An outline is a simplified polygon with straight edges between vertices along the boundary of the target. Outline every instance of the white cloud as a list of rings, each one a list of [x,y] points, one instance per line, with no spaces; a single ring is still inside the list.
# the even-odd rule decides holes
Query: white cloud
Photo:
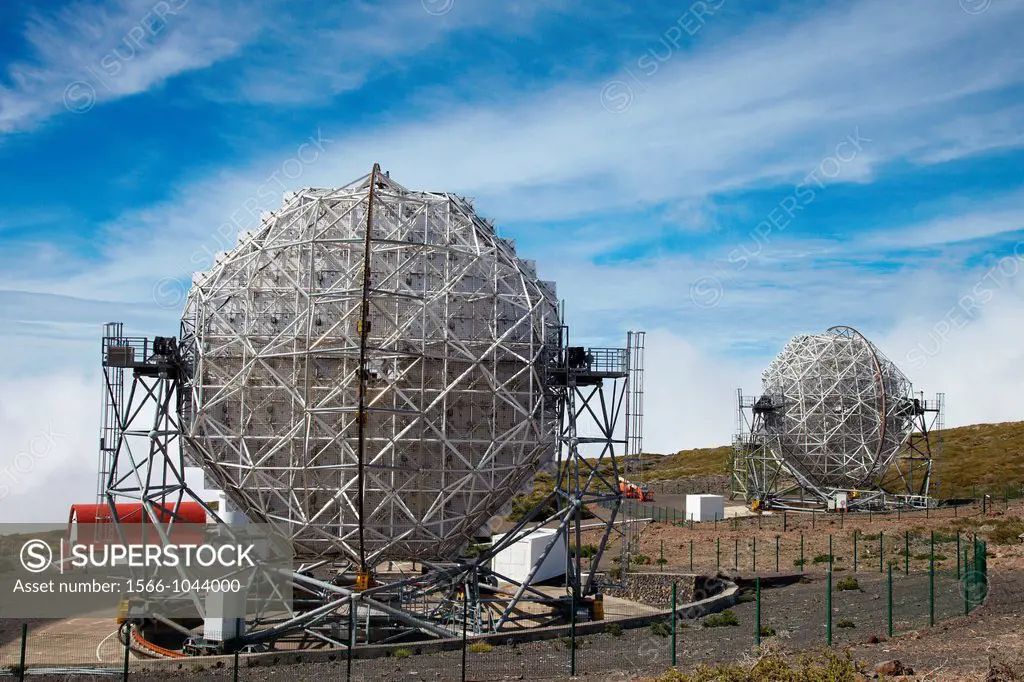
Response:
[[[863,333],[913,381],[915,391],[923,391],[929,401],[939,392],[946,394],[945,424],[947,428],[972,424],[1024,420],[1019,398],[1020,387],[1024,382],[1024,349],[1017,341],[1024,336],[1024,274],[987,284],[993,295],[986,304],[967,313],[951,311],[960,299],[956,295],[928,307],[915,317],[873,328],[860,328]],[[706,347],[706,336],[657,330],[648,334],[645,368],[645,451],[667,453],[684,448],[728,445],[736,428],[735,388],[742,388],[745,394],[754,394],[761,388],[760,372],[783,346],[782,341],[769,353],[742,361]],[[828,326],[847,322],[839,315],[823,325],[794,325],[789,333],[823,333]],[[954,288],[969,293],[980,280],[970,277],[958,279]]]
[[[669,453],[692,447],[713,447],[729,444],[736,425],[736,388],[742,388],[753,393],[759,386],[759,367],[751,365],[745,366],[694,345],[686,336],[656,328],[646,335],[644,398],[644,452]]]
[[[20,379],[5,379],[0,385],[0,522],[58,523],[66,520],[71,503],[95,503],[98,463],[98,402],[100,387],[97,374],[40,374]]]
[[[866,2],[788,26],[765,25],[709,50],[677,55],[647,80],[625,115],[606,112],[598,99],[605,79],[553,86],[542,92],[508,93],[500,105],[436,104],[412,121],[341,135],[290,186],[333,186],[364,173],[378,160],[407,186],[473,193],[482,212],[500,219],[548,220],[617,209],[627,216],[602,239],[611,246],[642,234],[647,225],[635,216],[654,203],[682,206],[679,223],[697,222],[708,195],[796,181],[812,170],[856,129],[872,141],[835,181],[866,182],[880,165],[903,158],[926,164],[1017,144],[999,101],[978,102],[1020,82],[1024,70],[1013,29],[1024,17],[1024,4],[994,3],[984,15],[968,16],[956,6],[916,0],[908,3]],[[950,255],[922,255],[894,270],[873,269],[887,249],[994,235],[1014,228],[1020,217],[1012,203],[960,207],[928,225],[890,226],[891,243],[855,242],[847,252],[831,244],[776,239],[746,268],[721,277],[725,296],[715,309],[698,309],[689,299],[690,283],[713,265],[690,256],[670,254],[634,263],[593,264],[594,243],[572,244],[557,238],[538,257],[541,276],[557,280],[577,337],[617,343],[624,328],[648,329],[646,404],[647,451],[727,444],[735,427],[735,388],[756,392],[760,370],[791,335],[848,323],[861,328],[925,390],[947,392],[950,424],[1020,418],[1013,399],[1024,372],[1017,346],[1024,305],[1008,286],[920,369],[905,357],[977,281],[978,272],[952,277],[947,266],[963,267]],[[106,226],[104,260],[98,264],[53,251],[12,260],[1,286],[114,301],[147,301],[159,277],[187,277],[199,256],[232,246],[231,217],[312,131],[307,131],[245,168],[229,168],[175,189],[168,201],[126,213]],[[36,378],[3,383],[0,406],[21,399],[30,417],[4,431],[2,455],[14,455],[42,427],[39,416],[66,418],[76,436],[74,448],[55,458],[69,465],[49,473],[60,508],[94,488],[98,387],[37,371]],[[91,371],[92,327],[108,309],[85,310],[76,302],[18,298],[1,309],[22,351],[40,328],[46,345],[34,358],[68,354]],[[2,93],[6,121],[36,121],[46,109],[34,107],[66,71],[54,56],[42,79],[21,78],[16,90]],[[133,312],[144,334],[173,333],[174,311]],[[370,46],[385,55],[396,46],[386,41]],[[272,100],[281,93],[251,93]]]
[[[828,11],[788,27],[758,26],[718,47],[675,56],[646,80],[629,110],[619,116],[605,111],[599,99],[603,80],[555,85],[542,92],[507,93],[500,105],[436,104],[407,123],[389,123],[342,135],[323,128],[334,140],[325,154],[296,177],[284,179],[286,186],[331,186],[366,173],[377,160],[406,186],[474,194],[483,212],[500,220],[544,220],[646,208],[653,204],[699,206],[715,193],[797,181],[816,169],[824,182],[866,182],[880,164],[911,154],[926,154],[931,139],[947,156],[958,134],[985,128],[990,119],[1007,117],[997,101],[979,109],[975,98],[1004,89],[1024,79],[1024,54],[1006,49],[1018,40],[1006,27],[1024,18],[1024,5],[996,4],[979,17],[922,0],[897,4],[868,0],[847,11]],[[90,290],[112,299],[146,295],[160,276],[185,276],[195,247],[229,248],[234,241],[215,234],[306,136],[300,134],[282,149],[265,153],[247,168],[229,168],[175,189],[168,201],[124,214],[105,226],[116,245],[105,252],[106,266],[64,276],[59,282],[40,282],[29,256],[19,279],[27,278],[32,289],[68,293]],[[832,181],[820,174],[823,160],[836,155],[836,146],[855,136],[870,139]],[[978,76],[978,64],[961,59],[980,43],[989,47],[983,78]],[[649,229],[641,219],[628,226],[632,239]],[[949,128],[949,112],[962,106],[957,126]],[[971,109],[957,99],[972,96]],[[73,253],[62,262],[76,265]],[[315,42],[302,50],[319,51]]]
[[[266,29],[262,48],[248,59],[238,79],[238,88],[210,92],[211,98],[238,99],[256,103],[295,105],[325,101],[342,92],[357,90],[368,81],[386,72],[404,70],[404,60],[414,59],[427,49],[461,32],[480,29],[507,34],[528,33],[539,14],[559,12],[567,0],[540,2],[535,0],[495,3],[484,0],[435,0],[427,2],[406,2],[380,5],[358,0],[334,6],[318,6],[315,12],[292,11],[289,5]]]
[[[99,102],[109,101],[144,92],[179,74],[206,67],[236,53],[256,32],[258,7],[244,8],[233,0],[212,3],[183,0],[119,0],[113,3],[75,2],[50,15],[34,9],[26,22],[24,37],[32,55],[7,67],[11,87],[0,87],[0,134],[25,130],[62,111],[86,112]]]
[[[919,248],[965,242],[1024,230],[1024,208],[1019,208],[1024,197],[1024,192],[1018,192],[1013,195],[972,207],[962,207],[964,211],[953,215],[947,214],[921,224],[909,226],[897,232],[880,233],[867,240],[863,245],[894,249],[903,248]]]
[[[1019,342],[1024,332],[1024,259],[1003,259],[1005,275],[995,272],[958,280],[958,292],[939,305],[930,307],[926,313],[900,321],[878,341],[884,352],[902,368],[918,389],[930,394],[944,391],[947,399],[947,426],[1024,420],[1024,414],[1019,399],[1020,386],[1024,383],[1024,349]]]

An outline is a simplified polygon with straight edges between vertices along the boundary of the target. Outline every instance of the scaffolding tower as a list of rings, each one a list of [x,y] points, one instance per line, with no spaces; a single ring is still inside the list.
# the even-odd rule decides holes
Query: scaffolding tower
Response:
[[[296,635],[353,647],[357,634],[337,635],[339,624],[365,618],[364,642],[375,632],[447,636],[461,612],[476,632],[496,632],[523,620],[517,604],[530,599],[562,613],[600,590],[596,571],[605,548],[618,536],[626,544],[632,530],[615,528],[622,499],[617,485],[623,458],[637,458],[642,444],[643,332],[629,332],[624,349],[573,346],[551,282],[538,280],[534,262],[519,258],[512,243],[474,213],[470,200],[447,193],[408,191],[375,165],[371,173],[339,189],[304,189],[286,196],[282,209],[265,217],[258,231],[239,235],[237,248],[218,257],[212,271],[195,275],[178,338],[125,338],[119,325],[107,327],[104,340],[105,395],[99,494],[112,506],[119,499],[141,500],[154,522],[168,523],[162,512],[190,498],[213,512],[184,481],[185,462],[198,466],[251,521],[273,527],[291,543],[302,563],[290,576],[291,586],[315,604],[282,615],[245,634],[246,642],[259,643]],[[537,566],[520,582],[493,573],[491,559],[520,539],[545,526],[556,531],[544,555],[560,543],[568,555],[564,595],[554,596],[531,585]],[[480,542],[490,521],[541,468],[558,472],[553,491],[495,543]],[[581,522],[597,508],[602,531],[599,552],[585,568],[580,555]],[[494,588],[499,579],[513,585],[510,595]],[[130,389],[119,395],[114,385],[130,380]]]
[[[894,505],[922,506],[933,503],[936,487],[934,464],[940,454],[944,395],[939,393],[933,401],[926,401],[922,393],[913,394],[909,380],[878,349],[853,328],[833,326],[825,334],[794,337],[764,373],[764,390],[758,396],[745,396],[737,390],[737,424],[730,464],[732,499],[743,498],[753,509],[782,508],[870,509]]]

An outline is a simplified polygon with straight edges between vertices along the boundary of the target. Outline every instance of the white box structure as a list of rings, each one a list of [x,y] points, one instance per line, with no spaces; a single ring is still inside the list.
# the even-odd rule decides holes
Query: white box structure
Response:
[[[692,520],[698,522],[720,520],[725,519],[724,506],[724,497],[720,495],[702,494],[687,494],[685,502],[685,517],[687,521]]]
[[[210,641],[227,641],[244,634],[247,591],[243,589],[236,592],[208,591],[205,598],[206,614],[204,620],[204,638]]]
[[[237,508],[224,491],[206,491],[207,495],[207,503],[210,507],[217,515],[223,523],[232,526],[243,526],[247,525],[248,521],[247,517]],[[207,514],[207,523],[217,523],[212,514]]]
[[[492,561],[492,570],[503,576],[521,583],[525,581],[534,563],[540,559],[545,548],[555,534],[556,530],[543,528],[526,536],[497,554]],[[564,541],[559,541],[554,546],[534,576],[532,582],[539,582],[560,576],[565,574],[567,557]],[[503,536],[495,536],[494,541],[497,542]]]

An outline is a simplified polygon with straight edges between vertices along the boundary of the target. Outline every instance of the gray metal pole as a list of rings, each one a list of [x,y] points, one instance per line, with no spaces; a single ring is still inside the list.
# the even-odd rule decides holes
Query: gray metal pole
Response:
[[[125,644],[123,670],[123,682],[128,682],[130,657],[131,641],[131,622],[127,620],[125,631],[126,640]]]
[[[755,577],[755,596],[756,600],[755,623],[756,632],[755,635],[755,640],[756,646],[760,647],[761,641],[761,598],[760,577]]]
[[[19,669],[19,678],[20,682],[24,682],[25,675],[26,659],[27,631],[27,623],[22,623],[22,625]]]
[[[461,677],[462,682],[466,682],[467,652],[467,629],[468,607],[468,586],[464,582],[463,591],[463,613],[462,636],[462,654]]]

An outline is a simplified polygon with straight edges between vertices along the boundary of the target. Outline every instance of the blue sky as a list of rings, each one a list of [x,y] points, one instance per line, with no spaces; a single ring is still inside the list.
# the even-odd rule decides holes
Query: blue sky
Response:
[[[0,5],[0,258],[0,350],[0,486],[14,458],[47,428],[64,434],[0,500],[0,518],[43,486],[92,489],[99,391],[97,347],[100,324],[117,318],[142,335],[175,333],[182,295],[192,276],[294,187],[344,185],[378,162],[406,187],[464,193],[559,287],[577,336],[597,344],[620,342],[626,329],[648,330],[647,443],[656,452],[730,441],[735,387],[756,391],[761,370],[790,336],[848,323],[866,332],[925,392],[946,391],[950,424],[1022,419],[1014,398],[1022,379],[1024,192],[1024,0],[861,0],[846,2],[628,2],[436,0],[359,3],[270,0],[44,1]]]

